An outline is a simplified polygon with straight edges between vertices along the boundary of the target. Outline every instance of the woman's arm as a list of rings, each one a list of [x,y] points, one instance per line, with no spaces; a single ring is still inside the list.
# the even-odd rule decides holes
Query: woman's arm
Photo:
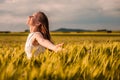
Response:
[[[48,40],[43,38],[42,34],[39,32],[38,31],[35,35],[35,39],[39,42],[38,43],[44,47],[45,47],[56,52],[60,50],[62,50],[62,48],[61,48],[63,44],[64,43],[56,45],[55,45]]]

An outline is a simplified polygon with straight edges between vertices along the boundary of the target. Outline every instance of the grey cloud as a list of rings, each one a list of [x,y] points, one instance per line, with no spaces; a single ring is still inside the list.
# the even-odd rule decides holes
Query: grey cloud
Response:
[[[7,3],[3,3],[4,0],[1,0],[0,2],[2,2],[0,6],[0,16],[11,15],[12,17],[13,18],[18,17],[22,18],[21,24],[24,24],[24,22],[27,17],[27,16],[31,15],[35,12],[40,10],[45,12],[47,15],[49,19],[52,24],[57,26],[63,24],[63,26],[66,25],[78,24],[78,25],[82,24],[103,23],[108,22],[106,23],[111,23],[112,21],[107,19],[113,19],[116,14],[119,18],[120,16],[120,15],[118,15],[120,10],[118,4],[120,4],[115,2],[116,1],[120,2],[119,1],[119,0],[87,0],[14,0],[14,3],[11,2]],[[120,20],[118,19],[114,19],[113,23],[117,23],[117,20]],[[11,19],[11,24],[15,21]],[[114,7],[111,7],[111,3],[113,6]],[[113,5],[112,2],[113,2],[115,3]],[[110,16],[107,15],[110,14]],[[107,18],[110,17],[112,18]],[[105,1],[105,3],[103,2]]]
[[[4,0],[0,0],[0,4],[1,4],[6,1]]]
[[[3,9],[4,9],[8,12],[12,14],[17,16],[17,15],[19,16],[23,14],[23,15],[27,14],[26,15],[31,14],[35,11],[38,10],[42,10],[47,12],[51,14],[54,14],[53,18],[55,15],[55,17],[59,16],[58,17],[62,15],[68,15],[66,16],[71,17],[75,18],[75,15],[79,15],[81,14],[83,15],[88,9],[89,7],[93,7],[94,9],[93,3],[92,6],[86,2],[88,1],[86,0],[80,0],[80,1],[78,0],[59,0],[61,1],[49,0],[51,1],[46,0],[42,1],[38,0],[34,1],[34,2],[33,4],[33,0],[29,1],[31,0],[23,0],[25,1],[21,0],[22,1],[16,0],[20,2],[18,4],[17,2],[13,5],[12,3],[10,6],[10,4],[4,7]],[[68,2],[68,1],[69,1],[69,5]],[[87,10],[85,10],[86,8]],[[8,10],[10,11],[7,11]]]

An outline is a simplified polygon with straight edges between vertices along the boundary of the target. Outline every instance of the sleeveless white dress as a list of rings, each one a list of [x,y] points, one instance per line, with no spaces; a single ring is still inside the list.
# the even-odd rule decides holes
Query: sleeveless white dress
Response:
[[[32,43],[32,39],[33,39],[35,33],[38,33],[36,32],[32,32],[31,34],[30,32],[27,38],[27,40],[25,46],[25,52],[27,55],[28,60],[29,59],[33,56],[32,55],[36,56],[40,53],[45,51],[45,48],[39,44],[38,46],[34,46]]]

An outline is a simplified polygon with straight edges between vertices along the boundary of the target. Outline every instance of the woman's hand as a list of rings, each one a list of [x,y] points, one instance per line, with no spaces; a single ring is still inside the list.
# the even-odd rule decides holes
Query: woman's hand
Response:
[[[64,43],[59,43],[61,44],[57,44],[55,47],[55,50],[53,51],[57,52],[62,50],[62,45],[63,47]]]

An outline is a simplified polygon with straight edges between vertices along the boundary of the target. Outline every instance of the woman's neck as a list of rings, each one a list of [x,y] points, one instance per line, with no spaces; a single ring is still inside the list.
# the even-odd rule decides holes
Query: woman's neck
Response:
[[[32,26],[31,28],[30,26],[30,30],[31,34],[33,32],[38,32],[38,30],[36,26]]]

